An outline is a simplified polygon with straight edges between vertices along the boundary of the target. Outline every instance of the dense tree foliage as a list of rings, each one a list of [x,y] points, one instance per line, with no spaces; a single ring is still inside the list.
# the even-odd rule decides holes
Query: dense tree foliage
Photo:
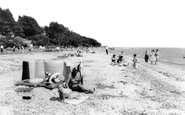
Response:
[[[32,36],[34,36],[42,33],[42,31],[41,27],[40,27],[35,19],[31,17],[27,16],[22,16],[24,17],[19,16],[19,18],[17,22],[23,30],[24,31],[24,35],[27,37]]]
[[[11,13],[9,9],[3,10],[0,8],[0,34],[5,35],[6,35],[10,32],[11,32],[13,27],[15,23],[15,21],[12,14]]]
[[[81,46],[88,46],[86,47],[93,46],[101,46],[101,43],[92,38],[89,38],[81,35],[70,30],[66,27],[63,25],[56,22],[52,22],[48,25],[50,26],[40,27],[36,20],[32,17],[28,16],[20,16],[19,15],[17,23],[14,19],[12,14],[9,9],[6,9],[4,10],[0,8],[0,34],[6,36],[6,39],[10,41],[14,38],[10,37],[13,35],[15,36],[13,37],[18,36],[31,40],[34,45],[48,45],[67,46],[72,46],[76,47]],[[1,44],[3,41],[5,40],[1,40]]]

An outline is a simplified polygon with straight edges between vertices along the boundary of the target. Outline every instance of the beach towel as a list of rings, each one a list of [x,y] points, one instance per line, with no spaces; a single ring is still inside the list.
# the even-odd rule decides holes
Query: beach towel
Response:
[[[77,105],[82,103],[87,99],[90,97],[87,95],[76,95],[74,96],[73,97],[69,99],[65,99],[64,102],[68,104]]]

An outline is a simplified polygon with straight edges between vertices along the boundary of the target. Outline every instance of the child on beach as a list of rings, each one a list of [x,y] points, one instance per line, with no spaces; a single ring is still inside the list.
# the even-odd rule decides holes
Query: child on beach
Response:
[[[138,67],[137,60],[136,56],[138,55],[134,54],[133,57],[133,61],[132,59],[133,63],[133,66],[136,70]]]

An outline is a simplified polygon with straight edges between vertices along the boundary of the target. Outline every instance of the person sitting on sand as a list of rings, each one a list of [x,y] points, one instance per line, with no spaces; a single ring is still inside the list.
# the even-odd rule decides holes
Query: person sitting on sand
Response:
[[[133,66],[136,70],[138,67],[137,60],[136,56],[138,55],[134,54],[133,57],[133,61],[132,59],[133,63]]]
[[[122,62],[124,60],[122,55],[119,55],[117,61],[118,64]]]
[[[122,55],[119,55],[117,61],[118,66],[123,66],[121,65],[125,66],[128,66],[129,64],[129,63],[125,61]]]
[[[76,66],[78,67],[74,67],[69,71],[71,71],[66,81],[66,83],[67,87],[68,87],[73,91],[83,92],[88,94],[89,93],[93,93],[95,91],[95,87],[93,90],[85,88],[83,85],[83,81],[82,68],[82,63],[80,62],[81,63]]]
[[[114,65],[116,64],[117,59],[115,54],[114,53],[111,59],[111,64]]]

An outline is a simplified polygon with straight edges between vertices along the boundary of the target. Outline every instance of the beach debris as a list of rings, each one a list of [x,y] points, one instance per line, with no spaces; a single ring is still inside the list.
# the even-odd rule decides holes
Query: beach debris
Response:
[[[107,88],[111,89],[115,89],[114,85],[107,85],[99,83],[95,85],[98,87],[96,88],[103,89]]]
[[[181,93],[181,92],[176,90],[172,90],[171,93],[176,93],[174,94],[180,95]]]
[[[129,82],[125,81],[118,81],[124,84],[123,85],[127,84]]]
[[[21,87],[16,88],[15,91],[19,93],[21,92],[26,93],[26,92],[30,92],[34,89],[33,88],[21,86]]]
[[[177,109],[179,107],[173,103],[169,102],[164,102],[161,107],[161,108],[166,109]]]
[[[29,96],[22,96],[22,99],[26,100],[30,100],[32,98]]]

